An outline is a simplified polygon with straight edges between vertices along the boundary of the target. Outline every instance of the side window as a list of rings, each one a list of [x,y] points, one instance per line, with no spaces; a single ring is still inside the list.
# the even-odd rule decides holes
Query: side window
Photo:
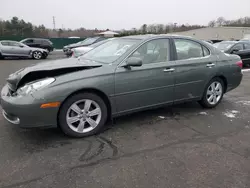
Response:
[[[9,46],[13,46],[18,47],[20,46],[20,44],[16,42],[9,42]]]
[[[250,50],[250,43],[245,43],[244,46],[245,49]]]
[[[34,40],[33,39],[29,39],[24,42],[26,43],[34,43]]]
[[[231,49],[234,50],[239,50],[237,51],[243,50],[243,44],[237,44]]]
[[[202,57],[209,52],[207,48],[204,52],[204,55],[203,55],[203,49],[206,47],[202,47],[201,44],[198,43],[190,40],[184,39],[174,39],[175,44],[177,53],[177,59],[180,60],[188,59],[193,58],[197,58]],[[208,51],[206,52],[205,52],[206,50]]]
[[[169,39],[157,39],[147,42],[138,48],[131,56],[134,57],[138,57],[142,59],[144,65],[145,64],[153,63],[166,62],[169,58]]]
[[[9,42],[1,42],[1,45],[5,46],[9,46]]]
[[[209,56],[210,55],[210,51],[208,50],[209,49],[204,46],[202,46],[203,50],[204,56]]]

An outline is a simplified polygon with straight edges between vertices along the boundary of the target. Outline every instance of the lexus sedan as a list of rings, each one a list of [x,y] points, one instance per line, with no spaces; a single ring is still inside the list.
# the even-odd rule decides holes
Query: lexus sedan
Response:
[[[235,54],[240,56],[242,60],[243,64],[243,66],[249,66],[250,64],[250,42],[248,41],[224,41],[214,44],[215,48],[216,47],[220,50],[226,53],[231,54]]]
[[[118,116],[143,110],[181,103],[185,101],[198,101],[203,107],[212,108],[220,103],[224,94],[240,85],[242,78],[242,62],[239,56],[226,54],[209,44],[192,38],[172,35],[139,35],[117,38],[109,41],[97,47],[78,58],[72,58],[45,62],[22,69],[10,75],[7,79],[7,83],[1,91],[1,103],[3,115],[6,120],[21,127],[60,127],[65,134],[75,137],[82,137],[96,134],[102,130],[108,120]]]
[[[44,49],[38,48],[30,47],[20,42],[13,41],[9,41],[5,40],[6,41],[0,41],[0,59],[2,59],[6,57],[23,57],[37,59],[37,60],[42,59],[46,59],[48,55],[48,51]]]

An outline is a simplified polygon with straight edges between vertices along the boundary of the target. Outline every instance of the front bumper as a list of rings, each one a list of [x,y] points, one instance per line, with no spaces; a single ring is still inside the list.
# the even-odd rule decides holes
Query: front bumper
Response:
[[[13,124],[19,125],[19,126],[24,128],[41,127],[56,127],[57,125],[57,118],[58,108],[60,107],[54,108],[48,108],[44,109],[40,108],[41,104],[47,102],[43,99],[37,99],[32,96],[33,95],[22,96],[16,97],[18,96],[11,96],[7,85],[5,85],[2,90],[1,93],[1,105],[3,110],[2,113],[5,119],[9,122]]]

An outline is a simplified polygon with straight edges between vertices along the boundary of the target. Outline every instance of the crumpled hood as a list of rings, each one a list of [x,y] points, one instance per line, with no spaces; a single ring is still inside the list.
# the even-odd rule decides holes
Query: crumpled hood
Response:
[[[84,69],[84,68],[88,69],[102,66],[103,65],[94,61],[81,59],[70,58],[68,59],[56,60],[52,61],[48,61],[43,63],[39,63],[26,68],[21,69],[14,73],[10,75],[7,79],[7,81],[9,85],[11,90],[15,91],[17,88],[20,81],[26,76],[31,73],[35,73],[36,74],[36,78],[38,77],[39,73],[43,72],[43,77],[41,78],[47,78],[46,74],[49,75],[53,75],[53,71],[61,70],[64,74],[68,72],[67,71],[68,69],[70,73],[79,69]]]

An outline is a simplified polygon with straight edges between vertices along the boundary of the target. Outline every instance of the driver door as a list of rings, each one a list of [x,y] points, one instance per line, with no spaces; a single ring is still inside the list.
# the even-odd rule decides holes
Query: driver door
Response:
[[[116,110],[118,114],[135,111],[142,109],[173,102],[174,86],[174,62],[170,61],[170,50],[169,39],[165,38],[160,39],[156,39],[146,42],[135,51],[128,57],[138,57],[142,59],[142,66],[138,67],[124,67],[118,66],[115,75],[115,94]]]

